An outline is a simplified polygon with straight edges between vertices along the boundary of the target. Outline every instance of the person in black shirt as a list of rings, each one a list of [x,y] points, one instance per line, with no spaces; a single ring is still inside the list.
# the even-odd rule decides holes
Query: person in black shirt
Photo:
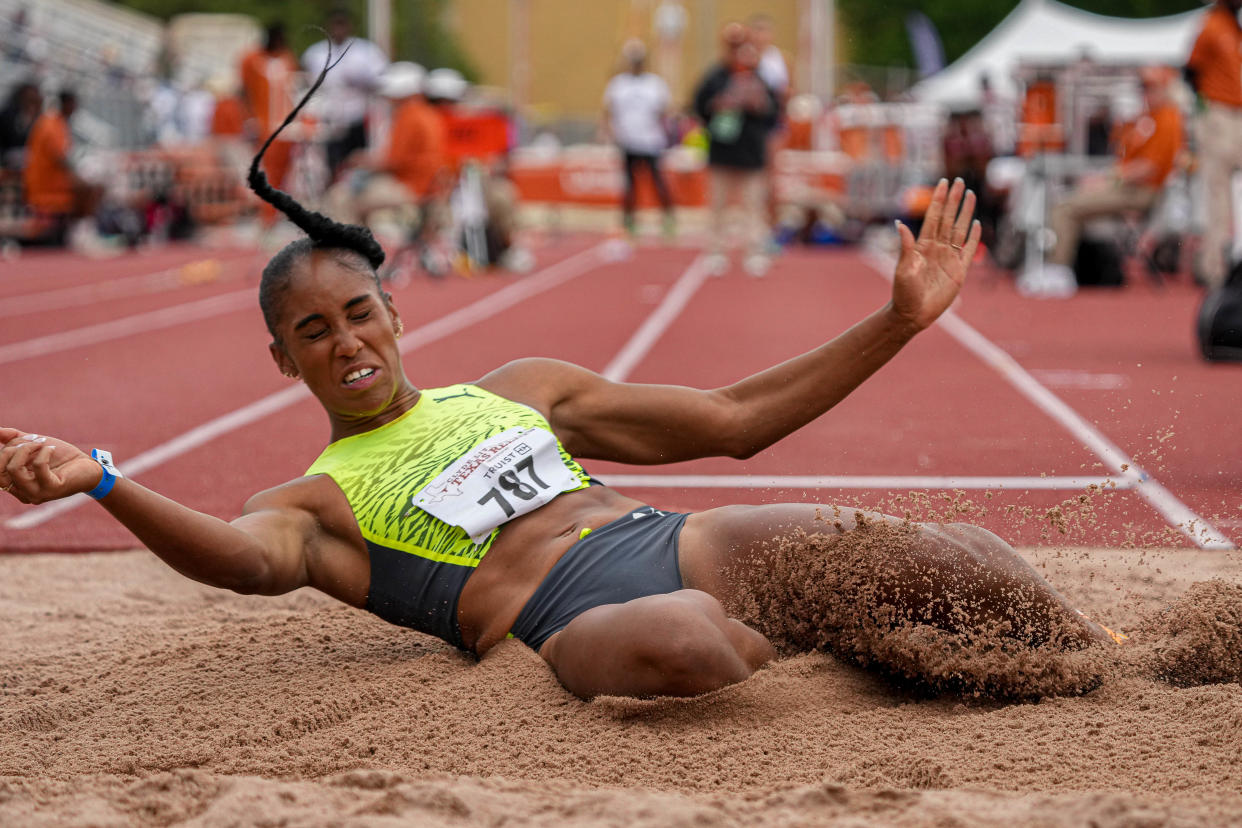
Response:
[[[708,268],[715,275],[722,275],[729,265],[724,252],[724,215],[728,202],[735,197],[740,203],[745,224],[743,234],[749,249],[744,265],[749,274],[763,276],[769,264],[765,251],[766,231],[764,225],[764,170],[767,158],[767,136],[777,121],[779,110],[776,94],[756,73],[760,55],[741,24],[730,23],[722,30],[723,60],[706,73],[696,90],[693,103],[695,113],[707,130],[709,141],[708,169],[711,216],[711,242]]]

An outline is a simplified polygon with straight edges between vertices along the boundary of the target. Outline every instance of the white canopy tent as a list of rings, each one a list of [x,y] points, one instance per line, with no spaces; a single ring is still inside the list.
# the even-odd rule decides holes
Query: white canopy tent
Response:
[[[1024,0],[992,32],[954,63],[917,84],[912,91],[917,100],[953,106],[977,105],[981,97],[980,77],[986,73],[995,91],[1011,100],[1018,95],[1013,76],[1017,66],[1024,62],[1054,63],[1075,61],[1085,56],[1099,63],[1167,64],[1179,66],[1184,63],[1200,27],[1204,11],[1200,10],[1156,18],[1132,19],[1096,15],[1052,0]]]

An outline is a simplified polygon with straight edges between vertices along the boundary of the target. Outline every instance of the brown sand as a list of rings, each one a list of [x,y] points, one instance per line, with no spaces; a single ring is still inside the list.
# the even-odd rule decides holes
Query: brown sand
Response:
[[[1091,616],[1135,635],[1133,648],[1101,669],[1098,687],[1085,693],[1014,702],[985,696],[912,692],[828,654],[788,656],[740,685],[695,700],[577,700],[562,690],[537,656],[517,642],[501,645],[479,663],[430,638],[396,628],[307,590],[279,598],[237,596],[188,582],[145,553],[0,558],[0,825],[791,825],[1217,825],[1242,823],[1242,689],[1237,682],[1242,637],[1242,555],[1178,551],[1039,549],[1026,556]],[[1036,659],[1021,676],[1050,676]]]

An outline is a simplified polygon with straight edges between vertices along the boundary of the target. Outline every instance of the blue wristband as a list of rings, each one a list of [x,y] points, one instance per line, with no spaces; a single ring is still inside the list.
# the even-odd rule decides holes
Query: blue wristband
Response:
[[[88,496],[100,500],[110,493],[114,486],[117,479],[123,476],[113,463],[110,452],[93,448],[90,457],[100,464],[103,474],[101,480],[91,491],[87,492]]]

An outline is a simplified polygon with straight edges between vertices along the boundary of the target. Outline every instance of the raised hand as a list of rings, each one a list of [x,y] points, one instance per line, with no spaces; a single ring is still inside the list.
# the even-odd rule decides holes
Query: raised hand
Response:
[[[893,311],[916,330],[922,330],[931,325],[952,303],[960,291],[981,236],[980,222],[972,221],[975,204],[975,193],[966,191],[962,179],[956,179],[951,186],[944,178],[936,186],[917,241],[907,225],[897,224],[902,248],[894,275],[892,301]]]
[[[102,476],[100,465],[88,455],[69,443],[46,435],[35,434],[12,428],[0,427],[0,491],[10,494],[24,503],[36,504],[91,490],[98,484]]]

